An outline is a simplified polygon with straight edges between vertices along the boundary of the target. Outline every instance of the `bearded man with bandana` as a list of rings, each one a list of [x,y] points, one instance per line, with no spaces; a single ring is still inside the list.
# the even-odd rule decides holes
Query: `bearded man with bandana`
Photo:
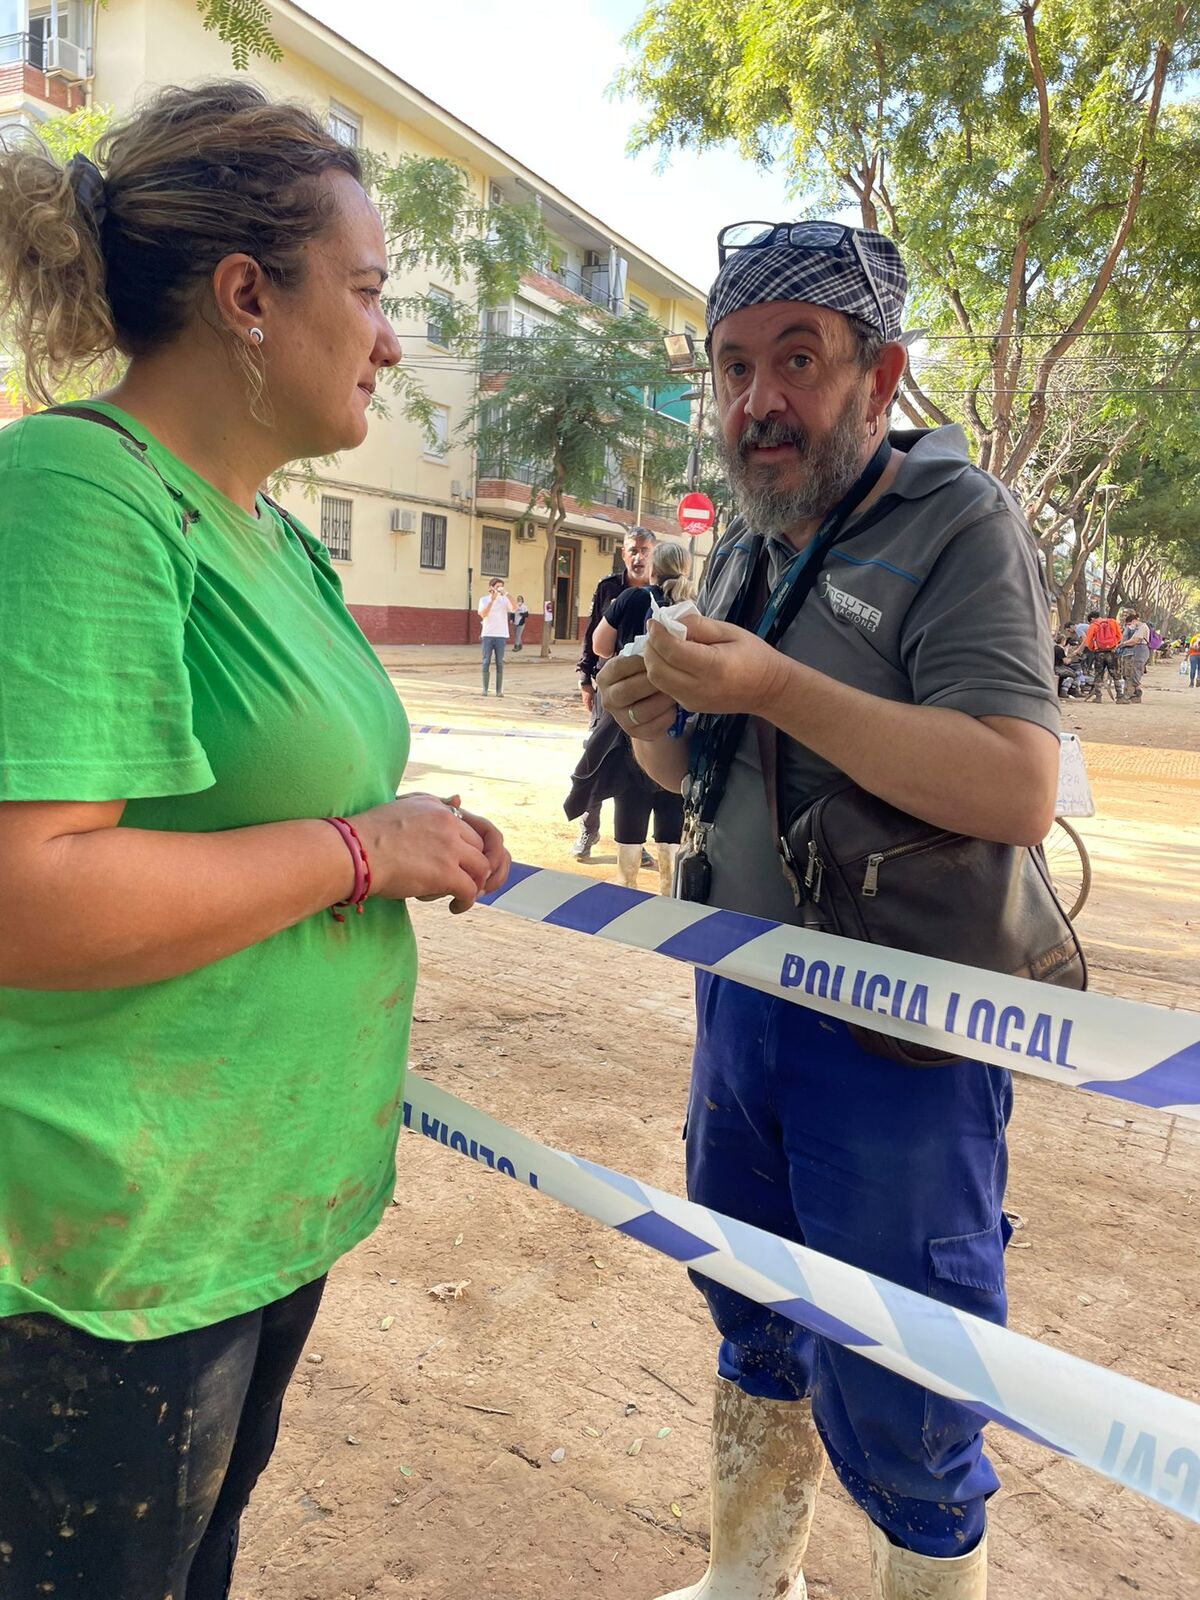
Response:
[[[762,753],[775,746],[785,815],[849,780],[901,810],[945,830],[1021,846],[1038,844],[1053,821],[1059,748],[1051,637],[1035,548],[1019,508],[1003,485],[971,464],[960,428],[890,433],[887,419],[908,357],[900,326],[908,279],[898,250],[884,235],[830,223],[755,224],[723,229],[707,317],[720,451],[741,513],[710,563],[686,640],[652,624],[645,656],[613,660],[600,677],[602,693],[648,773],[665,788],[684,784],[695,733],[668,739],[677,711],[747,717],[705,845],[702,898],[711,905],[791,923],[796,915],[773,836]],[[841,1022],[706,973],[697,974],[697,1035],[687,1127],[688,1194],[696,1201],[998,1323],[1004,1320],[1006,1129],[1012,1098],[1008,1073],[973,1061],[915,1069],[866,1052]],[[983,1600],[987,1578],[985,1503],[999,1482],[983,1450],[979,1416],[716,1284],[698,1279],[721,1337],[713,1428],[711,1561],[705,1576],[666,1600],[802,1600],[802,1564],[825,1459],[867,1517],[875,1600]],[[799,563],[835,510],[841,528],[796,616],[772,645],[752,631],[766,595]]]

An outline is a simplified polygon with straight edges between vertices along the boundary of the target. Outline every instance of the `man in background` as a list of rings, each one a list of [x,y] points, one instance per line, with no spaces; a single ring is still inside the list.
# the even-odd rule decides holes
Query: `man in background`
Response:
[[[1129,608],[1123,616],[1124,629],[1121,640],[1119,652],[1125,669],[1126,684],[1125,703],[1142,703],[1141,681],[1150,655],[1150,629],[1135,610]]]
[[[482,626],[481,646],[482,696],[488,695],[491,662],[495,662],[497,698],[503,696],[504,655],[509,636],[509,618],[515,608],[506,593],[504,579],[494,578],[490,581],[488,593],[480,600],[478,608]]]
[[[1121,628],[1114,618],[1104,617],[1097,611],[1088,612],[1088,626],[1083,641],[1084,664],[1093,672],[1092,702],[1102,701],[1103,679],[1107,672],[1112,683],[1115,697],[1119,700],[1122,695],[1122,684],[1116,652],[1121,639]]]

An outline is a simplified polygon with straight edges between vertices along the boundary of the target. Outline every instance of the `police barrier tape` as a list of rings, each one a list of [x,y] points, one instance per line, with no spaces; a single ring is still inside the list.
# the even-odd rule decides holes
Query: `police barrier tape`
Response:
[[[505,887],[480,901],[519,916],[662,954],[829,1015],[909,1040],[1162,1111],[1200,1119],[1200,1014],[1067,990],[964,965],[584,879],[578,875],[515,864]]]
[[[555,1199],[928,1389],[960,1401],[985,1421],[995,1421],[1078,1462],[1195,1522],[1200,1522],[1200,1407],[889,1282],[877,1276],[530,1139],[415,1074],[407,1075],[404,1126]]]

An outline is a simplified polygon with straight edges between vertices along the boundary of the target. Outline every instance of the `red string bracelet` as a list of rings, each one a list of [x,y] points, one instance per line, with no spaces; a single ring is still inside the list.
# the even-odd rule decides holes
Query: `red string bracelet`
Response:
[[[352,893],[348,898],[339,901],[329,908],[331,916],[339,923],[344,923],[345,917],[339,913],[338,907],[354,907],[356,914],[361,915],[363,903],[369,895],[371,887],[371,874],[368,859],[360,837],[350,823],[343,817],[321,818],[336,830],[345,844],[354,863],[355,877]]]

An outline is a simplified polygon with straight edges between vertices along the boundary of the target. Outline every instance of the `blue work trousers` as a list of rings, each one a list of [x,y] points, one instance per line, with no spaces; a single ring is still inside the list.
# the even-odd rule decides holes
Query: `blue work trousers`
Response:
[[[863,1051],[841,1022],[709,974],[697,973],[697,1036],[686,1133],[688,1192],[692,1200],[999,1324],[1006,1317],[1003,1254],[1010,1230],[1001,1208],[1008,1170],[1005,1131],[1012,1103],[1009,1073],[971,1061],[930,1068],[904,1067]],[[983,1451],[979,1419],[972,1412],[696,1274],[720,1335],[719,1373],[752,1395],[786,1401],[811,1396],[814,1418],[834,1468],[846,1491],[897,1544],[924,1555],[950,1558],[972,1549],[985,1531],[985,1501],[999,1482]]]

